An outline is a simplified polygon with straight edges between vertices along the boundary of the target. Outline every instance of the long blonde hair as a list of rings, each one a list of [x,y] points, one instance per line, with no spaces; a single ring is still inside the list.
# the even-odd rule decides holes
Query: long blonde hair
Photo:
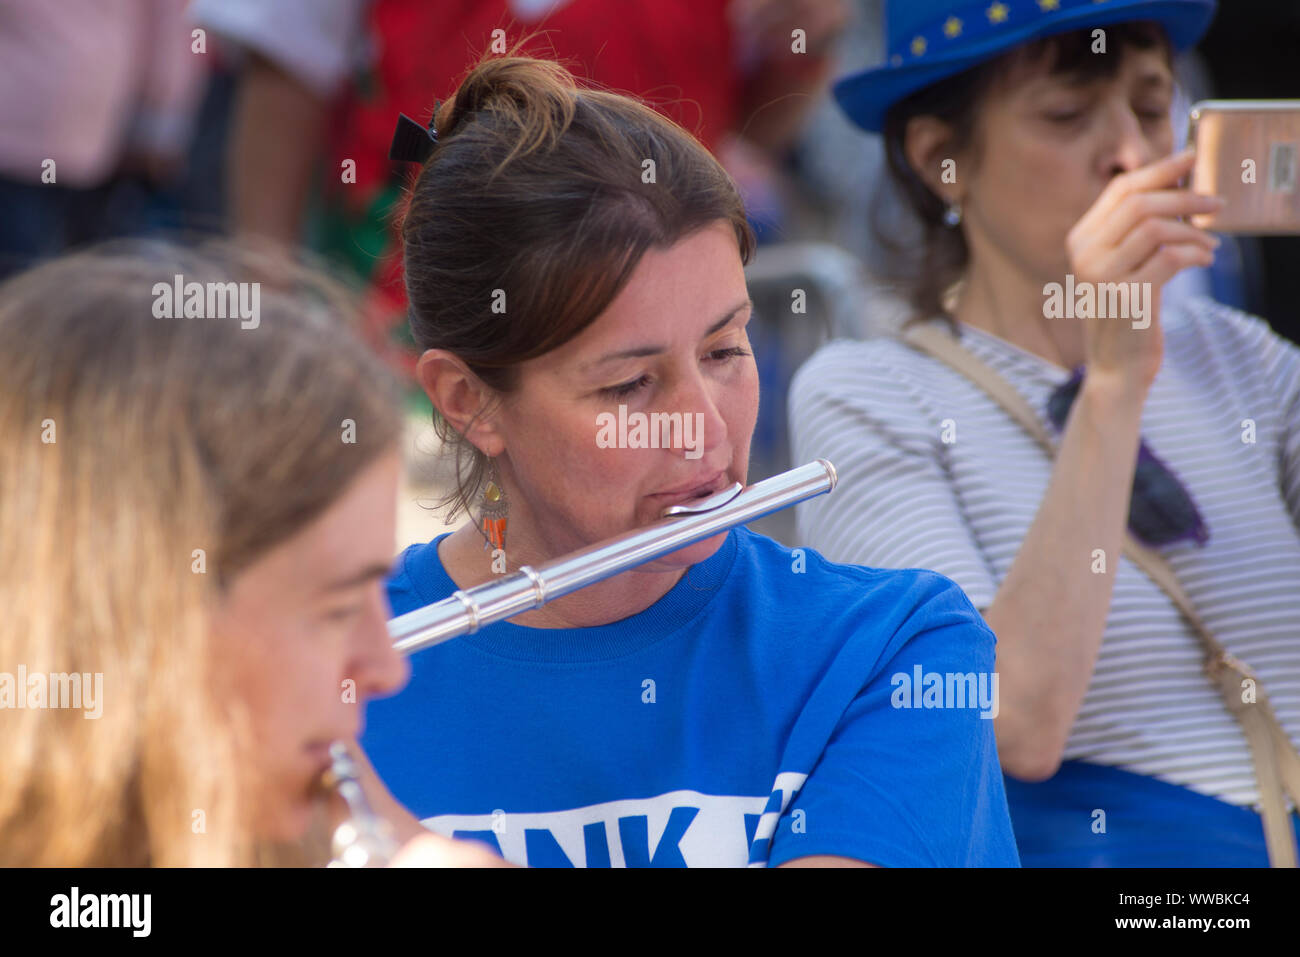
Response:
[[[209,691],[211,668],[222,649],[210,647],[208,620],[231,576],[318,516],[370,462],[396,446],[401,423],[392,378],[349,331],[337,289],[319,278],[278,266],[275,282],[259,282],[257,323],[231,318],[166,318],[164,284],[256,282],[267,277],[268,262],[223,247],[197,251],[160,243],[118,244],[55,261],[0,285],[0,673],[102,675],[101,717],[77,709],[0,707],[0,866],[227,865],[253,862],[256,848],[241,803],[240,749],[250,745],[238,702],[218,702]]]

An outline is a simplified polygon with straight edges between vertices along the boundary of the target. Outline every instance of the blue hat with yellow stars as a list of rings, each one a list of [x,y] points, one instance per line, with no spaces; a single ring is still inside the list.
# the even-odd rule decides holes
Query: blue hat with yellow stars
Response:
[[[869,132],[881,132],[888,108],[909,95],[1033,39],[1064,32],[1122,22],[1149,20],[1163,26],[1176,53],[1194,46],[1207,29],[1215,13],[1216,0],[974,0],[885,0],[886,61],[881,65],[846,77],[834,84],[834,97],[852,121]]]

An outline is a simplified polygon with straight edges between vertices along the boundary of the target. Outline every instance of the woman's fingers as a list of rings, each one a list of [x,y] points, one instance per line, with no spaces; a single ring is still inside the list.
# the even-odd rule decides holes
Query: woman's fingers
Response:
[[[1096,234],[1096,241],[1103,246],[1117,246],[1144,220],[1159,218],[1174,220],[1198,214],[1216,212],[1223,208],[1224,201],[1217,197],[1194,193],[1189,190],[1157,190],[1130,194],[1124,198],[1114,210],[1112,215],[1099,225]]]
[[[1194,151],[1185,150],[1132,171],[1115,176],[1107,185],[1092,208],[1103,216],[1108,216],[1127,197],[1134,194],[1177,188],[1181,180],[1191,171],[1195,158]]]
[[[1134,194],[1176,188],[1180,180],[1191,171],[1194,160],[1194,152],[1184,151],[1133,171],[1114,176],[1075,227],[1090,235],[1103,235],[1106,231],[1106,225],[1117,212],[1125,199]]]
[[[1186,268],[1197,266],[1208,266],[1213,262],[1214,254],[1202,244],[1198,243],[1179,243],[1163,245],[1153,252],[1149,258],[1139,265],[1137,271],[1142,277],[1142,281],[1151,282],[1154,289],[1158,289],[1176,274]]]
[[[1184,267],[1211,264],[1219,239],[1183,221],[1187,217],[1222,209],[1222,200],[1174,187],[1190,169],[1195,155],[1187,150],[1134,171],[1115,177],[1066,238],[1071,268],[1077,278],[1097,282],[1150,282],[1157,290]]]
[[[1192,170],[1195,159],[1195,151],[1189,148],[1129,172],[1116,177],[1116,181],[1121,183],[1123,193],[1144,192],[1172,187]]]
[[[1214,250],[1220,242],[1210,234],[1193,226],[1172,219],[1148,218],[1138,223],[1112,251],[1098,261],[1096,276],[1088,276],[1103,281],[1142,281],[1163,284],[1169,277],[1160,280],[1155,274],[1149,275],[1141,267],[1151,259],[1162,246],[1183,245],[1201,250],[1212,258]]]

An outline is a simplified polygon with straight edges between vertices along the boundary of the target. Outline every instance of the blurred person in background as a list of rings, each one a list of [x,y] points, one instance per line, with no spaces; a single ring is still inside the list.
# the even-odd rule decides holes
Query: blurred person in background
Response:
[[[1171,56],[1194,45],[1214,15],[1213,0],[998,2],[974,9],[944,0],[886,5],[887,59],[836,84],[836,98],[856,124],[883,135],[889,176],[923,226],[920,244],[909,249],[882,237],[911,310],[903,336],[827,345],[797,375],[789,400],[795,457],[827,453],[841,472],[837,495],[799,507],[801,540],[837,561],[882,567],[935,569],[959,582],[996,633],[1002,705],[995,726],[1020,853],[1026,866],[1260,866],[1293,852],[1296,823],[1279,788],[1262,786],[1255,769],[1276,760],[1300,788],[1300,647],[1294,639],[1300,608],[1300,352],[1259,319],[1200,297],[1162,298],[1163,287],[1178,271],[1212,262],[1217,240],[1182,219],[1218,203],[1179,186],[1192,157],[1173,153]],[[1049,318],[1046,291],[1068,277],[1084,284],[1149,283],[1146,317]],[[1167,565],[1214,639],[1255,670],[1238,689],[1221,659],[1209,670],[1198,631],[1162,586],[1122,550],[1127,532]],[[1006,384],[1006,399],[909,342],[912,328],[928,331],[962,362],[976,361]],[[1265,688],[1278,724],[1259,754],[1230,709],[1247,705],[1266,715],[1265,697],[1232,699]],[[1268,839],[1259,810],[1277,808]],[[1096,28],[1104,29],[1105,52],[1094,50]]]
[[[347,296],[321,277],[287,267],[254,298],[253,328],[234,315],[161,318],[158,295],[171,292],[173,282],[230,284],[249,275],[255,255],[226,248],[198,251],[157,243],[122,242],[51,261],[0,284],[0,619],[0,866],[220,866],[274,863],[324,864],[330,822],[339,820],[341,803],[320,786],[332,743],[357,736],[365,697],[399,688],[409,672],[389,640],[381,581],[392,561],[400,422],[391,376],[347,328],[352,316]],[[424,833],[363,766],[365,786],[408,843],[398,852],[400,864],[501,864],[481,848]],[[275,261],[258,254],[256,275],[262,279]]]
[[[207,66],[202,52],[196,52],[184,0],[8,0],[0,11],[0,219],[0,277],[62,250],[107,237],[135,233],[146,227],[151,194],[176,183],[181,176],[203,90]]]
[[[822,220],[817,235],[852,252],[864,264],[862,298],[850,321],[836,330],[837,334],[857,338],[894,332],[910,312],[907,285],[893,277],[888,246],[877,239],[884,234],[900,245],[922,243],[922,225],[896,189],[891,188],[881,137],[854,124],[832,98],[825,98],[814,109],[795,153],[802,193]],[[1186,49],[1174,58],[1175,93],[1170,106],[1176,149],[1185,145],[1191,105],[1199,100],[1230,96],[1300,97],[1291,67],[1249,73],[1255,84],[1244,90],[1240,83],[1220,88],[1220,76],[1211,76],[1209,48],[1218,33],[1264,36],[1285,32],[1284,21],[1300,15],[1265,6],[1269,0],[1256,5],[1234,4],[1231,16],[1217,16],[1203,45],[1208,50]],[[1292,311],[1278,304],[1272,309],[1249,308],[1263,306],[1264,287],[1287,289],[1293,272],[1262,259],[1260,249],[1298,242],[1294,237],[1219,236],[1223,243],[1210,267],[1186,267],[1166,285],[1163,296],[1167,302],[1185,295],[1209,295],[1217,301],[1264,315],[1277,332],[1297,342]],[[854,0],[855,15],[834,53],[836,75],[853,74],[882,61],[883,0]],[[1253,65],[1284,46],[1238,43],[1218,54],[1233,64],[1249,59]],[[1235,80],[1241,71],[1228,71]]]
[[[405,173],[386,161],[394,116],[402,110],[424,122],[433,106],[484,52],[509,48],[566,62],[583,80],[640,97],[692,131],[732,170],[757,212],[752,214],[761,239],[779,229],[784,212],[773,169],[794,143],[808,110],[828,86],[831,44],[847,23],[847,0],[461,0],[195,0],[191,15],[245,55],[227,160],[231,227],[294,244],[304,239],[370,281],[368,340],[413,382],[415,354],[404,320],[405,304],[391,218],[406,185]],[[803,31],[799,49],[793,50],[795,29]]]

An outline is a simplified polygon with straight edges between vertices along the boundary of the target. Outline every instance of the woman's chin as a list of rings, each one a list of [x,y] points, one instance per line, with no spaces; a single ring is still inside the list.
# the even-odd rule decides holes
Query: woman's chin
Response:
[[[653,561],[638,567],[639,571],[651,573],[663,573],[681,571],[707,560],[715,554],[725,541],[727,532],[722,532],[717,535],[685,547]]]
[[[310,828],[323,803],[323,796],[318,792],[279,796],[278,800],[266,802],[268,811],[262,816],[259,836],[265,841],[289,843],[301,840]]]

